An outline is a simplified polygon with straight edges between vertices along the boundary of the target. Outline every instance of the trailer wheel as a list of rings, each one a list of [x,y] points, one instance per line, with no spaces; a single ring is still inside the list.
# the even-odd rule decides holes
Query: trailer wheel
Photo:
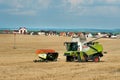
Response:
[[[58,55],[57,51],[56,53],[48,53],[47,56],[47,60],[52,61],[57,61]]]
[[[37,60],[33,60],[34,63],[35,61],[35,63],[39,61]]]
[[[100,62],[100,60],[99,56],[94,56],[93,59],[94,62]]]
[[[47,60],[52,61],[55,59],[54,55],[53,54],[55,53],[48,53],[47,56]]]

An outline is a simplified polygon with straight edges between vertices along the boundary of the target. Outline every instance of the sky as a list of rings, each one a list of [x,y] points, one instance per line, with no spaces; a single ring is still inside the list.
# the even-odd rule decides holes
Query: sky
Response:
[[[24,27],[22,26],[29,28],[94,28],[116,29],[120,29],[120,0],[0,0],[0,28],[11,28]]]

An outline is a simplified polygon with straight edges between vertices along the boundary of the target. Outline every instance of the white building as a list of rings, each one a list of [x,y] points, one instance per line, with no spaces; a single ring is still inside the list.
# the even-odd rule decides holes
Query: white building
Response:
[[[27,29],[25,27],[21,27],[19,30],[19,34],[26,34],[27,33]]]

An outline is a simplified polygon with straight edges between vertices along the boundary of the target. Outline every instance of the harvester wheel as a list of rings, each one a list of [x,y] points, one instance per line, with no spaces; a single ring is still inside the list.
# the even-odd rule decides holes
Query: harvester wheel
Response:
[[[66,62],[70,62],[74,61],[74,57],[72,56],[66,56]]]
[[[81,62],[82,61],[80,56],[80,52],[76,53],[78,54],[77,59],[78,57],[78,62]]]
[[[99,56],[94,56],[93,59],[94,62],[100,62],[100,60]]]
[[[88,57],[85,53],[84,55],[84,61],[87,62],[88,62]]]

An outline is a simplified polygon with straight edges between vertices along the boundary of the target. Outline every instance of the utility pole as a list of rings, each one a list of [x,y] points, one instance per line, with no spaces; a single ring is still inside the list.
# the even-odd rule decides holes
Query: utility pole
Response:
[[[16,33],[14,33],[14,40],[13,49],[16,49]]]

